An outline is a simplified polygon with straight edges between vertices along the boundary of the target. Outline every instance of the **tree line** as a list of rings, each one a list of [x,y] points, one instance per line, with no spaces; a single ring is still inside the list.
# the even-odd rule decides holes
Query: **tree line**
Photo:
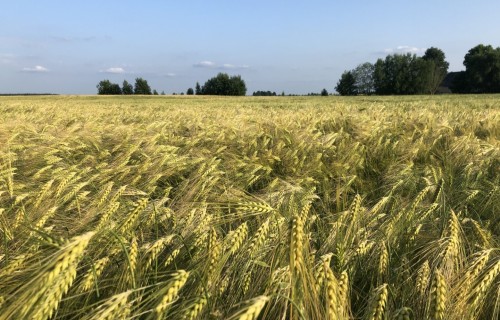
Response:
[[[431,94],[435,93],[447,73],[449,64],[445,59],[445,55],[443,51],[437,48],[432,47],[427,49],[423,57],[418,57],[414,54],[394,54],[388,55],[383,59],[378,59],[374,65],[368,62],[359,65],[354,69],[343,73],[335,88],[340,95],[368,95],[372,94],[383,95]]]
[[[412,54],[390,54],[383,59],[379,59],[373,64],[369,62],[358,65],[356,68],[343,73],[335,88],[340,95],[368,95],[372,94],[387,95],[436,94],[446,78],[446,85],[453,93],[495,93],[500,92],[500,48],[494,48],[490,45],[486,46],[481,44],[469,50],[464,59],[465,71],[448,73],[449,64],[446,60],[444,52],[440,49],[433,47],[427,49],[422,57]]]
[[[216,95],[239,96],[244,96],[247,90],[245,82],[240,75],[234,76],[230,76],[225,73],[219,73],[218,75],[206,81],[202,87],[199,83],[196,83],[195,89],[189,87],[186,92],[187,95]],[[145,95],[158,94],[156,90],[152,90],[147,81],[141,78],[136,78],[134,86],[125,80],[121,86],[108,80],[103,80],[98,83],[97,88],[99,95],[127,95],[136,94]]]
[[[134,86],[126,80],[123,81],[122,88],[119,84],[113,83],[108,80],[103,80],[98,83],[97,88],[99,95],[130,95],[134,94],[145,95],[158,94],[156,90],[151,91],[151,88],[146,80],[142,78],[136,78]]]
[[[200,86],[199,83],[196,83],[195,90],[195,94],[200,95],[213,95],[236,96],[242,96],[246,95],[247,90],[245,81],[241,77],[240,75],[234,76],[230,76],[226,73],[220,73],[214,77],[207,80],[203,86]]]
[[[435,94],[442,86],[454,93],[500,93],[500,47],[494,48],[490,45],[480,44],[469,50],[464,59],[465,71],[448,73],[449,64],[446,60],[444,52],[439,48],[431,47],[420,57],[415,54],[389,54],[384,59],[380,58],[374,63],[366,62],[359,65],[354,69],[344,71],[335,88],[340,95],[392,95]],[[225,73],[220,73],[209,79],[202,86],[197,82],[195,88],[190,88],[186,90],[186,95],[212,95],[241,96],[245,95],[247,90],[245,82],[240,75],[230,76]],[[152,90],[147,81],[141,78],[136,78],[134,86],[125,80],[121,86],[108,80],[101,80],[97,86],[98,94],[126,95],[135,94],[149,95],[158,94],[157,90]],[[253,92],[253,96],[276,96],[275,92],[261,90]],[[320,94],[311,93],[307,95],[316,95],[329,96],[327,90],[323,89]]]

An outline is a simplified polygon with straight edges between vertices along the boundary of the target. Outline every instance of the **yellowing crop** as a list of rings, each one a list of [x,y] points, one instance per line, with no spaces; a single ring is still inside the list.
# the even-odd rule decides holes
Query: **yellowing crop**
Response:
[[[375,97],[274,97],[270,98],[170,97],[0,97],[0,319],[498,319],[500,312],[500,96]]]

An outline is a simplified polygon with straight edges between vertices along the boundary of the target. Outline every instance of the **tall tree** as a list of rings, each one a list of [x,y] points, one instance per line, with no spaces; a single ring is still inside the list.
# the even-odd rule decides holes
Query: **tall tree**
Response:
[[[247,90],[245,81],[242,79],[240,75],[236,75],[238,76],[234,76],[230,77],[230,88],[229,95],[234,96],[243,96],[245,95]]]
[[[340,95],[347,96],[355,95],[357,94],[356,81],[355,77],[351,71],[345,71],[341,76],[341,77],[336,86],[335,89]]]
[[[134,91],[132,84],[128,83],[128,81],[126,80],[123,81],[122,89],[122,93],[125,95],[131,95],[135,92]]]
[[[198,95],[202,94],[202,90],[200,85],[197,81],[196,83],[195,90],[195,94]]]
[[[136,78],[135,81],[134,90],[134,94],[151,95],[152,93],[152,91],[147,81],[141,78]]]
[[[445,59],[445,55],[443,51],[435,47],[431,47],[425,51],[425,53],[422,59],[430,64],[428,72],[428,93],[435,94],[442,82],[446,76],[448,71],[449,63]]]
[[[494,48],[490,45],[486,45],[480,44],[469,50],[467,54],[465,55],[463,64],[466,68],[463,81],[465,86],[465,91],[473,93],[496,93],[500,92],[500,47]]]
[[[328,92],[325,87],[323,90],[322,88],[321,95],[322,96],[328,96]]]
[[[399,95],[416,94],[420,94],[428,92],[429,82],[429,75],[431,67],[431,63],[413,54],[398,54],[388,55],[384,60],[378,59],[374,67],[373,77],[375,90],[376,93],[382,95],[394,94]]]
[[[357,94],[361,94],[368,95],[373,93],[375,89],[374,88],[374,72],[375,66],[368,62],[356,66],[356,68],[351,71],[355,79],[355,85],[357,89]]]
[[[379,95],[390,94],[391,89],[390,87],[389,80],[389,76],[386,71],[384,59],[379,58],[374,65],[373,76],[373,81],[375,93]]]

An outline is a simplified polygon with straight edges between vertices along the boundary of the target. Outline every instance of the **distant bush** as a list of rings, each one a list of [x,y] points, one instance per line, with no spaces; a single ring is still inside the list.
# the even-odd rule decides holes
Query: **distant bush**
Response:
[[[118,84],[112,83],[108,80],[101,80],[97,86],[99,96],[100,95],[118,95],[122,94],[122,90]]]
[[[253,96],[277,96],[276,92],[266,91],[257,91],[252,93]]]

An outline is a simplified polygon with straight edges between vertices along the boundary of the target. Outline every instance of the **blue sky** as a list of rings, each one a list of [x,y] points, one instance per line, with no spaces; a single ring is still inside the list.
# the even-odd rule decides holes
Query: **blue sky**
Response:
[[[452,0],[394,1],[385,0],[373,1],[294,1],[234,1],[216,0],[194,1],[126,1],[102,0],[70,1],[42,0],[32,1],[2,1],[0,13],[0,93],[25,92],[46,92],[66,94],[95,94],[98,81],[105,79],[120,83],[125,79],[133,83],[136,77],[144,77],[153,88],[167,93],[180,92],[221,72],[241,75],[247,84],[248,92],[263,90],[291,93],[319,92],[323,88],[332,91],[342,72],[366,61],[373,62],[389,53],[411,52],[421,56],[426,48],[433,46],[443,50],[450,64],[450,71],[463,70],[463,58],[469,49],[480,43],[500,46],[500,0],[474,1]]]

